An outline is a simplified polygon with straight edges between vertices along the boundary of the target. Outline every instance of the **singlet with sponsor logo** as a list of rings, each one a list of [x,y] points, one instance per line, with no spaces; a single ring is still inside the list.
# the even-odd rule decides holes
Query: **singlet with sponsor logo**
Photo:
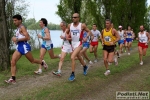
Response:
[[[127,37],[125,38],[132,38],[132,31],[127,31]]]
[[[122,30],[121,32],[120,30],[118,31],[120,38],[120,40],[124,40],[124,31]]]
[[[93,31],[95,30],[91,30],[91,31],[94,36],[93,40],[91,41],[94,42],[98,42],[98,38],[101,34],[100,35],[100,31],[97,30]]]
[[[63,45],[68,46],[69,45],[70,47],[71,43],[67,40],[63,40]],[[63,32],[62,30],[61,36],[66,37],[66,32]]]
[[[72,42],[73,43],[81,41],[80,39],[81,37],[81,31],[82,31],[81,27],[82,23],[79,23],[78,26],[75,27],[73,24],[74,23],[71,23],[70,30],[71,34]]]
[[[143,43],[147,43],[148,42],[148,38],[146,32],[145,30],[143,34],[140,32],[138,33],[139,41],[139,42]]]
[[[110,46],[110,42],[114,42],[116,39],[116,38],[112,33],[112,28],[108,31],[105,30],[107,29],[104,29],[103,34],[102,33],[104,40],[104,45]]]
[[[44,40],[42,41],[42,45],[45,45],[50,46],[50,44],[52,44],[51,38],[50,40]],[[43,36],[44,38],[46,34],[45,33],[45,29],[48,27],[44,27],[41,31],[42,38]],[[50,34],[50,33],[49,32],[49,34]]]

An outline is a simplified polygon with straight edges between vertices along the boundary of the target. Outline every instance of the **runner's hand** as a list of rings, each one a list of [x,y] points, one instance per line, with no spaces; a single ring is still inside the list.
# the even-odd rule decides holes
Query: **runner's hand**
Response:
[[[42,38],[42,37],[39,33],[38,36],[37,34],[38,38]]]
[[[12,40],[14,43],[17,42],[17,38],[16,37],[12,37]]]

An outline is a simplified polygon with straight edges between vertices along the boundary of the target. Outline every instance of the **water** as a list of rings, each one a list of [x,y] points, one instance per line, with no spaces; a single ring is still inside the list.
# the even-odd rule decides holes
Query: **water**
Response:
[[[60,38],[61,30],[50,30],[50,34],[52,42],[54,46],[54,48],[61,47],[62,45],[62,40]],[[32,45],[34,45],[36,47],[40,46],[39,45],[37,34],[37,33],[40,34],[41,34],[41,30],[36,30],[38,31],[32,30],[28,30],[28,32],[30,36],[30,38],[34,38],[32,39],[30,39],[32,43],[29,42],[32,48],[33,48]],[[15,44],[10,48],[15,49],[16,45]],[[42,39],[40,39],[41,44],[42,43]]]

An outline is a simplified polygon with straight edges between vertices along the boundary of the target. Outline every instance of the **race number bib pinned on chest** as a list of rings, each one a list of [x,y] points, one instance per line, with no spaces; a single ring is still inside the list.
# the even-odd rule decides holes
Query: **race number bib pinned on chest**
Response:
[[[130,35],[128,35],[127,38],[132,38],[132,36]]]
[[[104,38],[106,42],[111,42],[111,38],[108,36],[107,36]]]

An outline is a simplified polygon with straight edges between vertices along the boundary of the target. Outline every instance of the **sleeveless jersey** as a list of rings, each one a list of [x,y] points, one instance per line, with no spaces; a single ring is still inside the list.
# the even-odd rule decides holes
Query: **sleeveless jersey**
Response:
[[[76,27],[73,26],[73,22],[70,27],[71,36],[72,40],[72,43],[76,42],[80,42],[81,34],[81,29],[82,31],[81,27],[82,23],[78,23],[80,24]]]
[[[123,29],[120,33],[120,29],[118,32],[120,37],[120,40],[124,40],[124,33]]]
[[[48,47],[51,43],[52,44],[51,38],[50,40],[43,40],[42,45],[46,45],[45,46],[47,45]],[[44,27],[41,31],[42,38],[43,37],[45,37],[45,29],[48,27]]]
[[[97,30],[93,31],[95,30],[91,30],[91,31],[94,36],[93,40],[91,41],[94,42],[98,42],[98,37],[100,36],[100,32]]]
[[[138,34],[139,40],[139,42],[143,43],[147,43],[148,42],[148,38],[145,31],[144,32],[142,35],[140,31]]]
[[[132,31],[128,32],[130,31],[127,31],[127,37],[125,38],[132,38]]]
[[[110,42],[114,42],[116,39],[116,38],[112,33],[112,28],[108,31],[107,32],[104,28],[103,35],[104,41],[104,45],[110,46]]]
[[[16,35],[16,36],[18,39],[26,37],[21,33],[20,32],[20,28],[22,25],[21,26],[17,28]]]
[[[63,45],[68,46],[69,45],[70,46],[71,45],[69,41],[67,40],[63,40]],[[62,31],[61,36],[66,37],[66,33],[64,31],[63,33]]]

